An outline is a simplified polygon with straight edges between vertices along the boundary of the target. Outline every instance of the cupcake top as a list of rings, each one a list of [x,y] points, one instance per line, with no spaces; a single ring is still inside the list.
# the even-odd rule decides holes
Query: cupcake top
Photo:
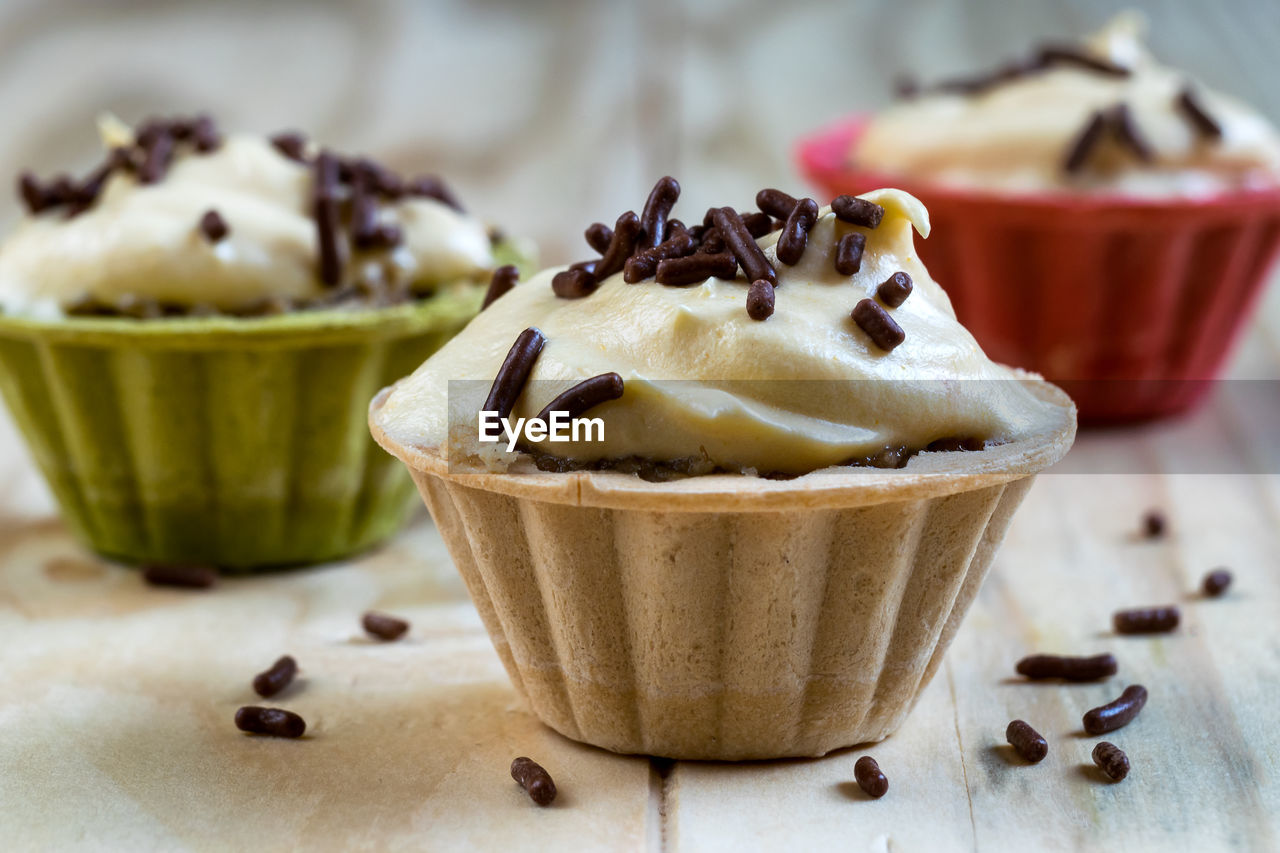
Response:
[[[101,124],[106,160],[79,182],[63,175],[44,182],[25,172],[17,184],[29,215],[0,247],[0,306],[7,314],[52,317],[68,314],[121,314],[141,317],[196,313],[258,314],[341,304],[385,305],[429,294],[443,284],[485,277],[494,264],[489,236],[483,223],[465,214],[446,187],[434,177],[405,180],[369,159],[340,157],[291,132],[268,138],[246,135],[222,136],[207,117],[148,121],[134,130],[108,117]]]
[[[615,468],[653,478],[721,471],[789,477],[840,463],[898,467],[923,450],[970,450],[1027,437],[1063,420],[1063,411],[1032,396],[1016,372],[991,362],[956,319],[945,292],[931,279],[914,250],[913,231],[928,235],[928,213],[913,196],[891,189],[837,198],[829,208],[770,189],[759,193],[759,213],[712,207],[701,224],[689,227],[668,217],[680,186],[666,177],[655,187],[640,216],[625,212],[611,229],[596,223],[585,234],[601,258],[542,273],[514,287],[502,270],[495,278],[489,305],[471,324],[379,402],[377,424],[392,441],[455,460],[503,471],[525,451],[544,469]],[[547,418],[552,410],[601,421],[602,435],[586,430],[564,442],[541,440],[515,419]],[[480,411],[504,415],[519,440],[480,441]]]
[[[1204,195],[1280,184],[1280,138],[1271,124],[1248,106],[1196,83],[1184,73],[1157,63],[1140,42],[1146,24],[1138,14],[1124,13],[1081,45],[1044,45],[1029,58],[979,78],[949,80],[928,88],[904,87],[904,100],[874,117],[856,142],[851,157],[859,169],[958,186],[1018,193],[1087,192],[1159,197]]]

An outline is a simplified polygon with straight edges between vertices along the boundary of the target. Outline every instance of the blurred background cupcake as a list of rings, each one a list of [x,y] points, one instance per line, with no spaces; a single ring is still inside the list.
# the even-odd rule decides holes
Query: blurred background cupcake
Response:
[[[1133,11],[1118,16],[1096,35],[1079,42],[1049,42],[988,73],[921,84],[905,77],[898,81],[899,102],[876,115],[855,117],[802,142],[797,152],[806,174],[828,192],[857,191],[880,185],[904,186],[927,202],[937,230],[920,250],[948,290],[959,315],[994,358],[1037,371],[1061,383],[1076,399],[1085,422],[1125,421],[1181,412],[1202,399],[1251,316],[1280,245],[1280,136],[1259,112],[1154,59],[1142,42],[1146,19]]]
[[[134,563],[199,563],[234,570],[329,560],[370,547],[398,528],[413,505],[409,480],[364,436],[364,407],[376,389],[412,369],[475,315],[493,268],[515,256],[510,246],[464,209],[437,176],[405,178],[369,158],[341,156],[292,131],[269,137],[223,133],[209,116],[150,119],[132,128],[108,116],[100,122],[103,160],[83,177],[20,175],[16,184],[27,214],[0,249],[0,388],[72,530],[99,553]]]

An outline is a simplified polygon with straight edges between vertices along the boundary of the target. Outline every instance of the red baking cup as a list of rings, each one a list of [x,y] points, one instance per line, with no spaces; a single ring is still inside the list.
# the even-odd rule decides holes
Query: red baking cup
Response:
[[[1193,407],[1210,389],[1257,302],[1280,245],[1280,187],[1195,199],[1147,199],[1074,195],[1008,196],[925,184],[859,169],[849,163],[849,151],[867,119],[855,116],[800,140],[795,152],[804,174],[827,194],[856,193],[891,185],[916,195],[929,209],[933,231],[918,249],[932,276],[945,286],[959,318],[994,360],[1037,371],[1064,388],[1076,401],[1082,421],[1096,423],[1131,421],[1175,414]]]

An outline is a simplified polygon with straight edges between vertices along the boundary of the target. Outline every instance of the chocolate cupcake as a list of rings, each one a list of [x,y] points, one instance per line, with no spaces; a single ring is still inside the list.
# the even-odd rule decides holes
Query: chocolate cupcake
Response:
[[[492,268],[515,257],[509,245],[493,244],[484,224],[463,212],[438,179],[405,180],[372,160],[338,156],[292,133],[270,138],[221,134],[208,117],[147,121],[135,129],[104,120],[105,162],[83,179],[20,177],[18,184],[29,215],[0,248],[0,370],[5,398],[73,531],[95,551],[131,563],[201,563],[235,571],[329,560],[369,548],[399,527],[413,505],[408,477],[363,434],[363,404],[378,387],[417,364],[466,323],[478,309]]]
[[[513,681],[539,717],[562,734],[613,750],[704,760],[814,755],[887,736],[899,725],[939,663],[1035,473],[1062,457],[1074,437],[1075,410],[1064,394],[1039,378],[993,364],[955,319],[949,301],[915,254],[912,231],[929,234],[928,214],[915,199],[894,189],[836,199],[830,208],[770,190],[760,194],[761,213],[715,207],[689,228],[668,217],[680,187],[665,177],[642,210],[586,232],[602,257],[544,272],[502,297],[413,374],[375,397],[369,418],[376,440],[410,467]]]

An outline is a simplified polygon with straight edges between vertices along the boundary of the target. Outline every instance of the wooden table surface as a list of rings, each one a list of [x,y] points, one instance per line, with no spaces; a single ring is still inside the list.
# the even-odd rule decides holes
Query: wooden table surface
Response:
[[[937,676],[902,729],[882,744],[811,760],[745,764],[665,763],[611,754],[561,738],[532,719],[512,690],[432,524],[425,517],[387,548],[351,563],[225,583],[208,593],[147,588],[135,572],[102,562],[72,543],[7,424],[0,473],[0,834],[5,849],[537,849],[668,850],[825,849],[869,850],[1278,849],[1280,840],[1280,645],[1274,625],[1280,602],[1280,395],[1275,294],[1234,362],[1233,375],[1255,378],[1224,383],[1206,408],[1186,420],[1134,429],[1084,433],[1063,464],[1041,477],[1016,518],[995,566]],[[249,678],[285,651],[299,659],[303,678],[276,701],[308,719],[308,736],[298,742],[245,737],[231,723],[236,707],[255,701]],[[1139,720],[1110,737],[1132,757],[1130,778],[1110,785],[1092,769],[1079,717],[1131,683],[1147,685],[1151,698]],[[1012,677],[1014,661],[1031,651],[1090,653],[1114,651],[1121,673],[1100,685],[1027,684]],[[1109,630],[1115,608],[1168,602],[1183,607],[1183,627],[1158,638],[1116,637]],[[507,775],[512,756],[531,754],[553,773],[561,792],[553,808],[535,808]],[[1026,767],[1004,746],[1004,727],[1013,717],[1029,719],[1051,742],[1046,761]],[[359,615],[370,607],[398,613],[414,623],[408,640],[378,645],[361,636]],[[853,763],[864,751],[875,755],[892,782],[888,796],[872,802],[853,785]],[[1231,566],[1237,582],[1223,599],[1205,601],[1195,593],[1203,573],[1219,565]],[[1140,514],[1150,506],[1167,512],[1171,535],[1157,543],[1136,537]]]

